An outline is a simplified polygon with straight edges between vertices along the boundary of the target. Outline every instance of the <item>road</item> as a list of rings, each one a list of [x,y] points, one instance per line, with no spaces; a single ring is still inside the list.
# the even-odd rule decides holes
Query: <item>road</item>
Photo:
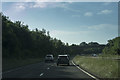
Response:
[[[66,65],[58,66],[57,66],[55,62],[51,63],[40,62],[40,63],[33,64],[22,67],[8,71],[3,73],[2,76],[4,78],[69,78],[80,79],[84,78],[87,79],[91,79],[95,80],[93,78],[89,76],[85,73],[83,72],[79,69],[71,62],[70,61],[70,66],[64,66]]]

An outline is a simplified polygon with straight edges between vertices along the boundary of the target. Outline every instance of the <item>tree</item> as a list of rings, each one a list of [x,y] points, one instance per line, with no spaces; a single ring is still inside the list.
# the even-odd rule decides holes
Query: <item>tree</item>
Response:
[[[98,46],[100,45],[96,42],[91,42],[87,44],[90,46]]]
[[[81,41],[80,46],[87,46],[87,43],[86,42],[82,42]]]
[[[108,40],[108,42],[106,46],[103,50],[103,53],[106,54],[107,54],[120,55],[120,51],[119,53],[120,49],[120,37],[117,37],[111,40]]]

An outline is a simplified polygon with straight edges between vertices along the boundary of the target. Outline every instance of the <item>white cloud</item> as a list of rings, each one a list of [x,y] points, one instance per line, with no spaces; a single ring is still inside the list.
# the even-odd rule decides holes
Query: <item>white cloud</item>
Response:
[[[15,11],[19,12],[25,10],[26,9],[26,5],[23,3],[15,3],[17,4],[13,4],[12,8],[13,7],[14,10],[15,8]]]
[[[76,10],[69,7],[68,6],[69,4],[73,4],[71,2],[65,3],[63,3],[59,2],[61,3],[49,2],[35,2],[29,6],[31,7],[29,8],[61,8],[65,11],[79,12],[82,12],[80,10]]]
[[[26,9],[25,8],[25,6],[21,5],[15,7],[18,8],[22,10]]]
[[[68,5],[64,3],[60,3],[50,2],[41,2],[37,1],[39,2],[34,2],[30,4],[28,4],[29,6],[27,7],[34,8],[54,8],[58,7],[61,8],[65,8],[63,9],[68,8],[66,6]]]
[[[24,0],[26,2],[50,2],[50,0]],[[54,1],[55,1],[56,0],[54,0]],[[22,0],[21,0],[21,1],[22,1]]]
[[[67,6],[70,4],[72,4],[72,2],[62,3],[63,2],[58,3],[54,2],[42,2],[42,0],[37,0],[36,2],[28,3],[26,3],[32,0],[24,0],[27,2],[18,2],[14,4],[13,3],[13,7],[11,7],[17,11],[21,11],[24,10],[28,8],[61,8],[65,11],[79,12],[82,12],[79,10],[73,9]],[[46,1],[47,1],[48,0],[46,0]],[[41,1],[41,2],[40,3],[40,1]]]
[[[81,41],[85,41],[89,38],[87,37],[91,37],[87,35],[91,35],[94,33],[91,31],[86,31],[88,30],[84,31],[70,31],[66,30],[68,31],[60,30],[53,30],[51,31],[50,32],[51,37],[59,39],[63,41],[64,42],[68,42],[70,44],[74,43],[78,43],[78,45]]]
[[[66,31],[58,30],[54,30],[49,33],[52,35],[69,35],[78,34],[78,32]]]
[[[52,30],[50,33],[50,34],[55,36],[56,35],[62,35],[60,36],[67,35],[74,35],[81,34],[85,34],[89,32],[87,31],[68,31],[56,30]]]
[[[89,25],[91,26],[86,25],[80,26],[78,27],[82,27],[86,28],[86,30],[78,31],[72,31],[58,30],[54,30],[50,31],[50,35],[53,37],[57,37],[55,36],[62,37],[63,35],[66,36],[71,36],[82,35],[80,34],[84,35],[88,35],[92,33],[94,33],[94,31],[99,30],[109,30],[107,29],[117,31],[118,27],[117,25],[109,24],[99,24],[97,25]],[[87,28],[88,28],[89,29],[87,29]]]
[[[78,10],[70,8],[67,6],[67,5],[63,7],[65,11],[66,10],[74,12],[81,12],[81,10]]]
[[[62,35],[67,36],[73,36],[83,34],[88,34],[92,31],[69,31],[57,30],[53,30],[49,32],[51,33],[49,34],[53,37],[58,36],[64,36]]]
[[[87,12],[83,15],[86,16],[92,16],[94,14],[91,12]]]
[[[98,14],[108,14],[112,13],[112,10],[106,10],[108,9],[104,10],[103,10],[97,13]]]
[[[30,2],[37,2],[35,1],[44,2],[119,2],[119,0],[4,0],[1,2],[27,2],[25,1]]]
[[[117,25],[109,24],[100,24],[96,25],[88,26],[88,29],[96,30],[100,30],[105,29],[105,30],[112,29],[110,30],[115,30],[119,27]]]
[[[57,8],[55,7],[65,8],[63,9],[67,8],[67,6],[66,8],[67,4],[62,3],[48,2],[39,2],[39,0],[36,1],[38,2],[27,3],[28,1],[32,1],[30,0],[26,0],[26,2],[18,2],[12,5],[12,8],[18,11],[20,11],[24,10],[28,8],[49,8],[47,7],[52,8]],[[46,1],[47,1],[48,0],[46,0]]]
[[[47,4],[43,2],[37,2],[33,5],[30,6],[33,8],[43,8],[47,7]]]
[[[83,25],[82,27],[86,28],[86,30],[81,30],[81,31],[79,30],[75,31],[77,30],[73,31],[75,30],[71,31],[67,30],[68,31],[62,30],[52,30],[50,31],[50,35],[54,38],[60,39],[61,40],[65,42],[67,42],[71,44],[72,43],[80,43],[82,41],[83,43],[83,41],[87,42],[96,41],[102,43],[104,42],[105,44],[107,41],[107,40],[114,36],[116,36],[118,32],[117,33],[118,29],[118,26],[113,24],[99,24],[97,25],[93,25],[87,26],[89,25]],[[79,27],[81,27],[80,25]]]

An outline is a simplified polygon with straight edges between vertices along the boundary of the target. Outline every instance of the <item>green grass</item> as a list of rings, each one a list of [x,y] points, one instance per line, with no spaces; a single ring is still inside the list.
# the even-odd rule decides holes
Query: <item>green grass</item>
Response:
[[[104,57],[115,58],[120,58],[120,55],[116,55],[106,54],[101,54],[103,55],[99,55],[99,57]]]
[[[3,72],[8,70],[12,69],[23,66],[36,63],[40,62],[44,59],[42,58],[30,58],[28,59],[2,59],[2,68]]]
[[[74,57],[73,60],[75,63],[80,65],[81,67],[90,72],[101,78],[117,78],[118,76],[118,60],[109,59],[101,58],[96,58],[81,56],[78,55]]]

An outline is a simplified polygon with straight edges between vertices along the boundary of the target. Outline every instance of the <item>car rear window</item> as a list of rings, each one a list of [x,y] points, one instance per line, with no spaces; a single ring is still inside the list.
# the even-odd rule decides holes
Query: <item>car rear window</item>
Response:
[[[69,58],[66,56],[59,56],[59,58],[65,59]]]
[[[51,56],[45,56],[48,57],[53,57]]]

